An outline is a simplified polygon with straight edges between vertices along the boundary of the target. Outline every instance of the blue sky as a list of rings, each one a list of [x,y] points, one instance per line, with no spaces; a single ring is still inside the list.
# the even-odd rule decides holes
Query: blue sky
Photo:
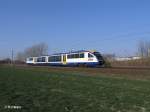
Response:
[[[13,47],[15,53],[24,49],[32,45],[37,43],[44,42],[49,45],[49,53],[58,52],[68,51],[72,49],[76,50],[87,49],[95,49],[103,53],[114,53],[120,56],[134,55],[136,53],[138,41],[143,40],[150,40],[150,1],[148,0],[0,0],[0,57],[6,57],[10,56],[10,52]]]

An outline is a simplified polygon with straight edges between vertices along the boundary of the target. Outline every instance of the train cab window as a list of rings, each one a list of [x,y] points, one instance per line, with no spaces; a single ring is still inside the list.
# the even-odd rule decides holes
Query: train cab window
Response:
[[[79,58],[84,58],[84,53],[81,53],[79,56]]]
[[[93,53],[97,58],[99,60],[103,60],[103,58],[99,52],[95,52]]]
[[[89,52],[88,55],[88,57],[91,58],[93,57],[93,54],[92,56]]]
[[[33,58],[30,58],[27,60],[32,61],[33,61]]]

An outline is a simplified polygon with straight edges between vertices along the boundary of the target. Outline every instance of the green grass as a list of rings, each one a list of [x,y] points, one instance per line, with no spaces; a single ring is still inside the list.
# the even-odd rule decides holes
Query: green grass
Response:
[[[26,69],[21,69],[6,67],[0,67],[0,112],[8,112],[12,111],[17,112],[72,112],[150,112],[150,80],[132,80],[117,78],[97,76],[88,76],[80,74],[59,73],[47,72],[31,69],[30,70]],[[6,109],[3,107],[7,105],[13,105],[22,106],[21,110],[13,109]]]

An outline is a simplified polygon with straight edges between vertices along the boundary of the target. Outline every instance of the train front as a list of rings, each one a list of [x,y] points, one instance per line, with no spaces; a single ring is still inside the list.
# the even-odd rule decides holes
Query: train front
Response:
[[[99,52],[93,52],[93,53],[96,57],[98,61],[100,66],[104,65],[105,62],[102,56]]]

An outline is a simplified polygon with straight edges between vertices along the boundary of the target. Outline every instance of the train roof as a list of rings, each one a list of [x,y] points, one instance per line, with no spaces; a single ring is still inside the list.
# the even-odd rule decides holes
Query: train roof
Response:
[[[56,55],[66,54],[75,53],[88,52],[96,52],[96,50],[79,50],[77,51],[73,51],[61,53],[55,53],[50,55],[46,55],[40,56],[38,57],[45,57],[49,56]],[[39,58],[37,57],[27,57],[30,58]]]
[[[51,55],[58,55],[65,54],[74,53],[87,52],[91,52],[87,50],[80,50],[78,51],[72,51],[64,53],[56,53]]]

